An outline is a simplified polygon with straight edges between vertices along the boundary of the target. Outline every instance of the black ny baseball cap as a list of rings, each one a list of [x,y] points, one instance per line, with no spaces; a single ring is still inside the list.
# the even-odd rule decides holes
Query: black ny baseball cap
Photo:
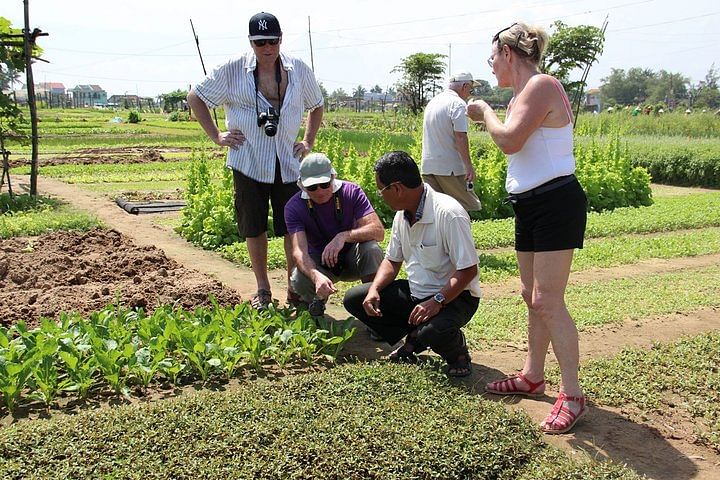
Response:
[[[269,13],[264,12],[260,12],[251,17],[249,24],[249,40],[275,39],[281,37],[282,33],[279,22],[275,16]]]

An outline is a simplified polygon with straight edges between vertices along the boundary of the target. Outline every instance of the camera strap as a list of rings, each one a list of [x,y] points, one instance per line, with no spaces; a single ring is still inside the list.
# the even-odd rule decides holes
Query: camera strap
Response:
[[[308,198],[306,202],[310,215],[313,219],[321,233],[325,238],[325,242],[329,243],[332,239],[327,231],[322,225],[322,222],[320,222],[314,207],[312,200]],[[342,203],[340,198],[338,194],[339,190],[333,193],[333,198],[335,209],[335,218],[341,226],[342,224],[343,214]]]
[[[282,81],[281,64],[279,55],[275,63],[276,69],[275,76],[278,92],[278,96],[279,102],[277,111],[278,117],[280,113],[284,99],[281,93],[281,85]],[[256,119],[259,115],[258,100],[258,74],[257,59],[256,62],[256,66],[253,72],[254,81],[255,87],[255,97]]]

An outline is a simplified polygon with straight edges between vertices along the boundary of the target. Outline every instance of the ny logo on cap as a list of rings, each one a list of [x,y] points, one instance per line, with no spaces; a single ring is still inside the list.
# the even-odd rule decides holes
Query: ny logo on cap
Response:
[[[258,22],[258,26],[259,30],[267,30],[267,21],[265,20],[259,20]]]

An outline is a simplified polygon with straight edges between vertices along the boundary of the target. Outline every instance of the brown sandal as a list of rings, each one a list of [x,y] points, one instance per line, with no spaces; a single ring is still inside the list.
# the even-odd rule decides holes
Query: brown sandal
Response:
[[[466,353],[461,355],[453,362],[448,362],[447,367],[446,373],[448,377],[459,378],[466,377],[472,374],[472,366],[470,354]]]
[[[258,289],[255,295],[252,296],[250,302],[252,307],[257,310],[263,310],[267,309],[270,304],[273,303],[272,295],[271,291],[264,289]]]

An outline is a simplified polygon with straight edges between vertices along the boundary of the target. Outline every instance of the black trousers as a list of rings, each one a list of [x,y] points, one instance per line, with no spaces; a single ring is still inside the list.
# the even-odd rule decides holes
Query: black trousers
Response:
[[[459,356],[468,353],[461,328],[469,322],[478,307],[479,299],[473,296],[467,290],[442,308],[439,313],[428,321],[419,325],[408,324],[410,313],[416,305],[430,298],[416,299],[411,296],[408,280],[395,280],[380,292],[380,310],[383,315],[379,317],[368,316],[362,305],[371,284],[367,283],[353,287],[345,295],[344,306],[354,316],[373,330],[391,346],[407,335],[412,343],[422,349],[429,348],[449,362],[455,362]]]

